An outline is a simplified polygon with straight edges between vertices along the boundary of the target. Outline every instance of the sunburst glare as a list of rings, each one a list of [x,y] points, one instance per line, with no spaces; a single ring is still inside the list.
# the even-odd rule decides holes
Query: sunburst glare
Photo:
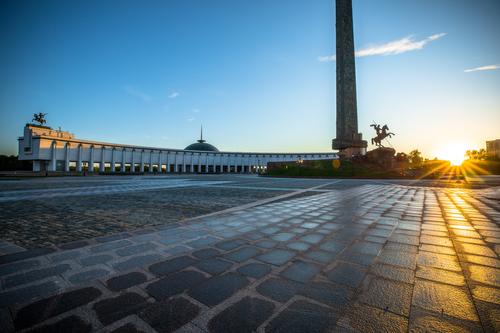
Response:
[[[437,152],[436,155],[439,159],[444,160],[450,161],[452,166],[460,166],[465,159],[465,153],[467,149],[467,145],[462,143],[452,143],[441,147]]]

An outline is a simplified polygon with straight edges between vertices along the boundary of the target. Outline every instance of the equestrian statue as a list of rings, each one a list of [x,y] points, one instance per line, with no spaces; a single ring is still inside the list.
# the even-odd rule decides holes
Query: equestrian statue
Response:
[[[388,137],[390,138],[395,134],[391,132],[387,132],[389,131],[389,129],[387,125],[385,125],[382,127],[378,124],[375,123],[370,125],[370,127],[374,127],[375,130],[377,135],[373,138],[371,139],[371,143],[374,144],[379,147],[384,147],[381,141]]]
[[[43,113],[39,112],[41,113],[35,113],[34,112],[32,121],[35,122],[40,123],[38,124],[42,125],[46,124],[46,120],[45,117],[47,114],[48,113]]]

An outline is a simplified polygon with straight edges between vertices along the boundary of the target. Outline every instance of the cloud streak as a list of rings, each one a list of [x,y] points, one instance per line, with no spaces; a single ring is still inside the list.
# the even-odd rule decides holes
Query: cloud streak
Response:
[[[180,93],[175,91],[168,95],[168,98],[173,99],[179,96],[180,94]]]
[[[140,98],[141,99],[146,102],[148,102],[152,100],[152,97],[149,95],[145,93],[130,86],[125,86],[124,89],[129,95]]]
[[[412,51],[419,50],[423,49],[428,43],[435,41],[445,36],[447,33],[438,33],[430,36],[424,39],[419,40],[415,40],[413,36],[408,36],[397,40],[382,44],[375,44],[361,49],[355,52],[355,57],[381,56],[396,55]],[[329,56],[321,56],[317,58],[321,62],[328,62],[337,60],[335,55],[331,55]]]
[[[495,70],[500,69],[500,64],[495,64],[497,65],[490,65],[473,68],[469,69],[465,69],[464,72],[468,73],[469,72],[484,71]]]

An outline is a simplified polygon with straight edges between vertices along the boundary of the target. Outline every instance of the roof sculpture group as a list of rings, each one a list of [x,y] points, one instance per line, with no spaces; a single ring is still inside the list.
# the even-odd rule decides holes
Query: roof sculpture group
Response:
[[[35,122],[40,123],[38,124],[42,125],[46,124],[46,120],[45,117],[47,114],[48,113],[43,113],[39,112],[41,113],[35,113],[34,112],[32,121]]]

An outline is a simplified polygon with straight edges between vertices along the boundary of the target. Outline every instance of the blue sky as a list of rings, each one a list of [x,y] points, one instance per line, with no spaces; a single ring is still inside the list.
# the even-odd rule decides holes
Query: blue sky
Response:
[[[80,138],[161,147],[182,148],[196,140],[202,123],[206,139],[220,149],[230,151],[331,151],[331,139],[335,137],[335,63],[332,55],[335,49],[334,0],[279,0],[225,1],[165,0],[154,1],[1,1],[0,7],[0,153],[17,154],[17,137],[22,134],[22,128],[35,112],[47,112],[49,125],[73,132]],[[357,53],[358,108],[360,129],[366,138],[373,136],[370,122],[387,123],[396,136],[390,142],[400,152],[418,148],[429,157],[435,157],[447,145],[459,142],[471,148],[482,148],[485,140],[500,138],[500,22],[500,1],[484,0],[353,0],[355,41]]]

